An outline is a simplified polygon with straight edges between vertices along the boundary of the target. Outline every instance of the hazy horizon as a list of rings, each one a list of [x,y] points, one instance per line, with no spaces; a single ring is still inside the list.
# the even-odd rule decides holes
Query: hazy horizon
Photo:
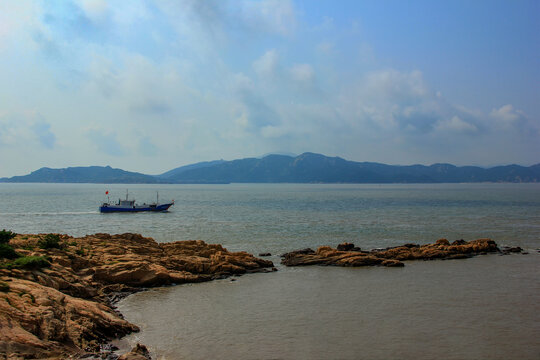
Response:
[[[487,167],[514,164],[529,166],[540,162],[540,68],[537,63],[540,56],[540,1],[380,1],[376,2],[287,0],[129,1],[80,0],[60,1],[0,1],[0,177],[22,176],[43,167],[106,166],[147,174],[159,174],[181,166],[204,161],[241,159],[274,152],[298,154],[312,152],[351,160],[400,165],[446,163]]]

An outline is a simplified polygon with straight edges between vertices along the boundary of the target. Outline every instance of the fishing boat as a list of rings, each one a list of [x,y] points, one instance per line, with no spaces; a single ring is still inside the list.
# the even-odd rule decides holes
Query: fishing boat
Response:
[[[106,191],[107,198],[107,202],[102,203],[99,209],[101,213],[118,212],[147,212],[145,211],[158,212],[166,211],[174,204],[174,200],[168,203],[159,203],[159,195],[157,193],[156,202],[148,204],[137,204],[134,199],[132,200],[128,199],[128,193],[126,190],[126,200],[119,199],[117,203],[113,204],[110,203],[108,195],[108,191]]]

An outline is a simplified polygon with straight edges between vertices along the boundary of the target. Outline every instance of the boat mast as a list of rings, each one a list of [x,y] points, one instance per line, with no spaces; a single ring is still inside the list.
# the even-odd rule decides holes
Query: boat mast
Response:
[[[128,189],[126,189],[126,201],[128,201]]]

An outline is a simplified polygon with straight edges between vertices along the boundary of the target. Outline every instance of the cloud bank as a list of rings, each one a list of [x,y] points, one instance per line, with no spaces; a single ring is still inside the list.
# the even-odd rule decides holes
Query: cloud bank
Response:
[[[444,96],[444,89],[434,87],[420,68],[394,68],[381,62],[356,21],[310,16],[310,5],[283,0],[205,1],[156,1],[108,2],[100,0],[56,2],[20,2],[0,5],[0,72],[5,80],[0,88],[0,145],[3,176],[21,174],[42,166],[111,165],[148,173],[158,173],[180,165],[198,161],[256,156],[275,151],[297,153],[312,151],[359,161],[377,161],[395,164],[446,162],[485,165],[516,162],[526,164],[540,161],[539,121],[510,103],[496,104],[489,109],[466,107]],[[25,162],[12,160],[25,155]]]

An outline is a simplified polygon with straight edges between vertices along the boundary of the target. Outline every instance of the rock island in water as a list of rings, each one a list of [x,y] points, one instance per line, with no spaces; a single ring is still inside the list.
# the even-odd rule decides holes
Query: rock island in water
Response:
[[[393,267],[405,266],[402,261],[407,260],[459,259],[472,257],[481,254],[501,252],[496,243],[490,239],[480,239],[471,241],[457,240],[451,243],[446,239],[439,239],[435,243],[422,245],[410,244],[394,247],[364,251],[350,243],[339,244],[336,249],[326,246],[321,246],[315,251],[309,248],[290,252],[282,255],[282,263],[287,266],[314,265],[359,266],[368,266],[379,265]],[[512,252],[521,251],[520,248],[505,249],[503,252]]]

